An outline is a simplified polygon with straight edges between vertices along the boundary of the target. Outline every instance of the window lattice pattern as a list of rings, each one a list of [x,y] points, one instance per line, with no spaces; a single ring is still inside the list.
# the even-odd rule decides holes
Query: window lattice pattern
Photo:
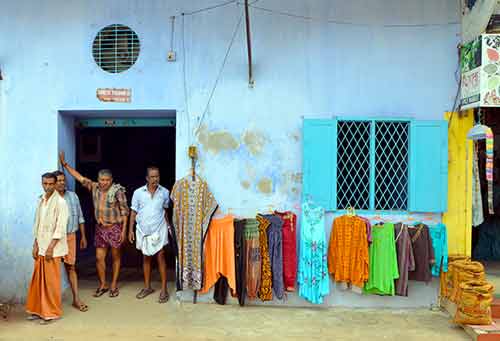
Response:
[[[136,33],[128,27],[123,25],[115,24],[104,28],[99,32],[94,41],[92,51],[95,62],[105,71],[112,73],[119,73],[129,69],[136,61],[138,57],[140,49],[140,44],[139,39]]]
[[[381,121],[375,123],[375,139],[376,143],[375,158],[375,210],[406,210],[408,205],[408,154],[409,124],[406,122],[395,122]]]
[[[357,209],[369,209],[370,184],[370,122],[358,121],[338,121],[337,151],[337,209],[345,209],[351,206]]]

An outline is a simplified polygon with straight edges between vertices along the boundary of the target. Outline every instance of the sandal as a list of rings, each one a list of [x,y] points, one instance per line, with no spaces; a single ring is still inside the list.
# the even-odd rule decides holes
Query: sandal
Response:
[[[112,288],[109,292],[109,297],[114,298],[114,297],[118,297],[119,295],[119,289],[117,288],[113,289]]]
[[[87,312],[88,310],[88,306],[86,304],[82,303],[79,304],[79,305],[75,303],[72,304],[73,307],[81,312]]]
[[[141,290],[136,296],[137,299],[142,299],[153,293],[154,293],[155,290],[151,288],[143,288],[145,289],[141,289]]]
[[[169,298],[169,294],[168,291],[164,291],[163,293],[163,290],[160,294],[159,298],[158,303],[162,304],[168,302]]]
[[[93,293],[93,297],[100,297],[110,289],[108,288],[97,288],[94,294]]]
[[[42,319],[37,315],[33,315],[35,314],[31,315],[27,317],[26,318],[27,321],[36,321]]]
[[[57,319],[40,319],[39,324],[42,325],[47,325],[52,323]]]

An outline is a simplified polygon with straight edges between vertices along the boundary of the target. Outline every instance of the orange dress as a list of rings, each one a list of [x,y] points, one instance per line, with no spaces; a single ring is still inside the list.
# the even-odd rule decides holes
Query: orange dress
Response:
[[[206,239],[204,243],[204,283],[203,287],[200,291],[201,294],[207,293],[222,275],[227,279],[229,288],[231,288],[232,294],[236,292],[235,258],[234,247],[234,217],[229,215],[219,219],[213,218],[210,223]]]
[[[369,260],[368,245],[365,221],[358,217],[345,215],[335,219],[333,223],[330,238],[328,252],[328,267],[329,273],[333,275],[335,281],[339,282],[350,283],[362,289],[369,276]]]

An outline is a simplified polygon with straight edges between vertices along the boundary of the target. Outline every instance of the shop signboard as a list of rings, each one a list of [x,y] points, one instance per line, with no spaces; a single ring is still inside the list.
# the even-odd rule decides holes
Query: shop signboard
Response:
[[[460,104],[461,110],[480,107],[500,107],[500,35],[496,34],[484,34],[476,39],[466,44],[461,48],[460,55],[461,85],[461,89]]]

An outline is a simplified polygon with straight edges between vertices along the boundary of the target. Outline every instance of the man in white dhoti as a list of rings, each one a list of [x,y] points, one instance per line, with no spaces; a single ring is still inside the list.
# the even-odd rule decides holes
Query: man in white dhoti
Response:
[[[129,233],[129,240],[132,244],[136,240],[136,246],[143,254],[144,288],[135,296],[139,299],[142,299],[153,293],[154,289],[151,286],[151,264],[152,258],[156,255],[161,278],[161,290],[158,302],[163,303],[167,302],[169,298],[167,287],[166,265],[163,247],[168,244],[168,230],[170,225],[168,221],[167,212],[169,201],[169,191],[159,184],[160,178],[160,173],[158,168],[150,166],[147,170],[147,185],[135,190],[132,199]],[[136,232],[134,236],[134,226],[136,222]]]

